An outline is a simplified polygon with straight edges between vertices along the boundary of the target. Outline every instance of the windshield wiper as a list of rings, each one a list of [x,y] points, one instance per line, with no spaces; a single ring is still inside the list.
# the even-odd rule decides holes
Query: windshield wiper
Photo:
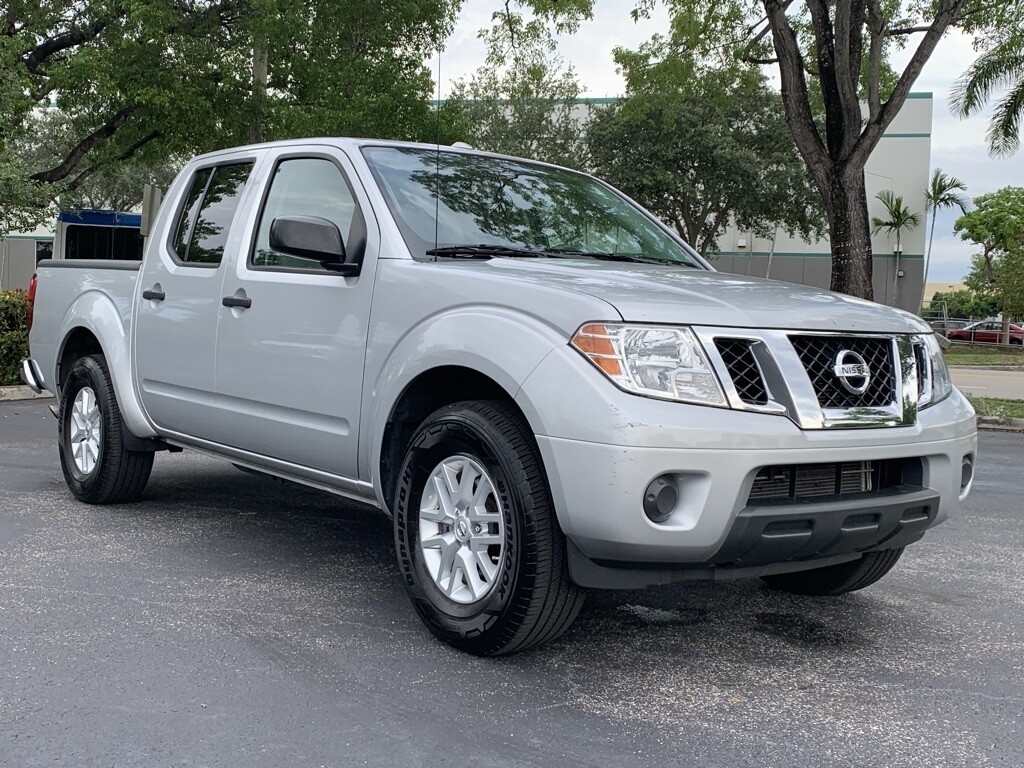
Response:
[[[665,265],[673,265],[674,262],[637,255],[597,251],[593,252],[573,249],[551,248],[534,249],[490,244],[462,244],[435,248],[425,251],[426,256],[441,257],[479,259],[488,259],[496,257],[506,257],[517,258],[521,257],[536,258],[546,257],[567,259],[578,258],[589,258],[608,261]],[[678,266],[688,266],[683,263]]]
[[[540,257],[544,255],[543,251],[489,244],[480,244],[478,245],[457,245],[434,248],[425,252],[426,256],[461,258],[476,258],[485,259],[495,257]]]
[[[556,255],[563,257],[582,257],[600,260],[635,263],[644,263],[664,265],[673,265],[675,262],[638,255],[600,251],[594,252],[571,249],[545,249],[543,253]]]

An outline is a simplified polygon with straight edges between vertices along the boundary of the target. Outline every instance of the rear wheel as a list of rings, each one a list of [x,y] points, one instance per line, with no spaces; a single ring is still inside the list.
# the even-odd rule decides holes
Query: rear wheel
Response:
[[[80,358],[71,368],[61,394],[59,451],[63,473],[69,489],[81,501],[94,504],[111,504],[134,501],[140,497],[148,481],[153,463],[153,453],[130,451],[123,444],[122,419],[104,357],[98,353]]]
[[[801,595],[822,596],[834,596],[858,590],[874,584],[889,572],[900,558],[903,548],[878,551],[866,554],[859,559],[831,566],[792,573],[761,577],[772,588]]]
[[[582,605],[583,593],[569,578],[564,537],[554,517],[550,494],[534,437],[519,413],[507,403],[472,401],[447,406],[430,415],[413,436],[400,473],[396,494],[394,523],[397,554],[410,599],[424,623],[438,638],[464,651],[485,657],[522,651],[555,638],[571,625]]]

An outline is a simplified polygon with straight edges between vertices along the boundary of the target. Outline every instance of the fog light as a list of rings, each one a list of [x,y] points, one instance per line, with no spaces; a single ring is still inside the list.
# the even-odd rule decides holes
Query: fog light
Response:
[[[678,491],[671,475],[662,475],[651,482],[644,493],[643,506],[646,515],[653,523],[664,523],[671,515],[678,503]]]
[[[960,495],[962,499],[969,491],[973,478],[973,455],[968,455],[963,457],[962,465],[960,489]]]

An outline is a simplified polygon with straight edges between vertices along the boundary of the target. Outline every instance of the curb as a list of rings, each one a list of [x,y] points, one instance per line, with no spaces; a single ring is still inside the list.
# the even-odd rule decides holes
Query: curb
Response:
[[[53,395],[45,391],[38,395],[27,386],[21,385],[15,386],[6,386],[0,387],[0,402],[29,400],[40,399],[48,399],[53,398]]]
[[[1020,418],[1002,418],[986,416],[979,416],[977,419],[977,425],[979,429],[983,429],[995,431],[1020,432],[1024,432],[1024,419]]]

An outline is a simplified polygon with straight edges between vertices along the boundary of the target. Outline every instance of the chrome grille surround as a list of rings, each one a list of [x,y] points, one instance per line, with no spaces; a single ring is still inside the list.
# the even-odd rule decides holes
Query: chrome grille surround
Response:
[[[730,406],[734,409],[787,416],[800,428],[806,430],[893,427],[913,425],[916,421],[919,395],[918,354],[914,348],[922,344],[920,335],[886,333],[822,332],[694,326],[693,330],[700,340],[721,382]],[[824,340],[871,339],[873,344],[891,348],[890,386],[884,392],[885,398],[876,398],[868,404],[836,405],[827,398],[820,398],[805,364],[790,337],[818,337]],[[733,382],[729,367],[719,350],[717,339],[746,340],[759,369],[769,399],[763,404],[749,402]]]

